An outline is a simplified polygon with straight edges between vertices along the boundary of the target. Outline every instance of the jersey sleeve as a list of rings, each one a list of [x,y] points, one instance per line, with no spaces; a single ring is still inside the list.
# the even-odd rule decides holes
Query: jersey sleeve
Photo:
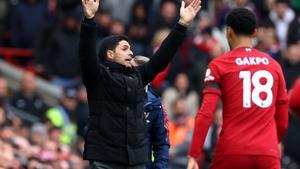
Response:
[[[190,144],[189,156],[199,159],[201,156],[202,149],[208,130],[213,120],[213,115],[217,107],[219,96],[215,94],[210,93],[206,93],[205,95],[204,93],[204,98],[200,109],[197,114],[195,120],[193,136],[191,146]]]
[[[217,94],[217,95],[221,96],[221,77],[220,72],[216,63],[214,59],[208,66],[207,71],[206,69],[205,77],[204,81],[206,86],[203,92],[203,94],[209,93],[213,94]]]
[[[289,105],[290,109],[299,115],[300,115],[300,77],[298,77],[298,78],[292,88],[292,89],[289,94],[290,94],[289,101]]]

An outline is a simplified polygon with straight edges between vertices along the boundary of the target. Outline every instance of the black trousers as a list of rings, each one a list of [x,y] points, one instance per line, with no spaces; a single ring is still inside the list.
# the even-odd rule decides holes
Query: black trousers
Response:
[[[126,166],[114,163],[101,162],[95,161],[90,161],[89,168],[90,169],[146,169],[145,166],[145,164],[134,165],[130,165]]]

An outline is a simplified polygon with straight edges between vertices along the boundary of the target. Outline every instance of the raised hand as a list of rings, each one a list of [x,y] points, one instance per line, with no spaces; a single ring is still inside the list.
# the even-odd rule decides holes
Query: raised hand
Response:
[[[182,1],[180,11],[180,18],[179,23],[183,24],[184,25],[189,25],[201,8],[201,0],[194,0],[186,7],[185,8],[185,3],[186,2]]]
[[[97,11],[99,6],[99,1],[101,0],[81,0],[82,2],[83,9],[84,15],[86,18],[90,19],[94,17]]]

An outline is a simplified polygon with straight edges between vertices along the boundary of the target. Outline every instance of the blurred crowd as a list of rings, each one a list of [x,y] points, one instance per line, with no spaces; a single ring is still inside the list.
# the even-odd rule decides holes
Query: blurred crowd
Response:
[[[87,162],[82,160],[83,141],[88,115],[88,108],[85,88],[81,83],[78,56],[78,48],[80,25],[82,18],[81,0],[0,0],[0,47],[26,48],[33,51],[32,58],[21,58],[21,64],[34,63],[34,72],[25,72],[22,77],[20,90],[15,92],[8,89],[8,83],[6,78],[0,75],[0,168],[87,168]],[[171,64],[151,84],[162,98],[163,103],[167,111],[169,120],[170,152],[170,169],[186,169],[188,148],[191,141],[195,115],[201,102],[201,93],[204,87],[204,81],[205,71],[209,62],[214,58],[229,50],[225,37],[225,18],[228,11],[236,7],[245,7],[255,12],[259,23],[254,43],[256,48],[269,54],[281,64],[289,90],[300,74],[300,0],[202,0],[202,9],[197,18],[188,31],[188,35]],[[158,48],[178,18],[180,0],[101,0],[101,7],[94,19],[99,26],[97,38],[99,43],[103,36],[125,34],[130,38],[131,47],[135,55],[151,56]],[[291,112],[288,133],[283,143],[282,168],[289,169],[295,169],[300,168],[300,119]],[[222,105],[220,104],[215,114],[214,122],[210,128],[205,142],[202,162],[202,168],[206,169],[210,162],[215,144],[222,126]],[[60,87],[63,93],[57,105],[47,105],[36,91],[35,79],[36,75]],[[191,0],[185,0],[187,4]]]

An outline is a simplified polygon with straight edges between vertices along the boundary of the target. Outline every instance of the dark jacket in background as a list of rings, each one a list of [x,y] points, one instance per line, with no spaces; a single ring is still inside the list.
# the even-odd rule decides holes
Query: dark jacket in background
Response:
[[[45,114],[48,107],[44,102],[42,98],[36,94],[35,94],[31,96],[26,96],[22,91],[18,91],[11,99],[11,105],[14,106],[14,107],[24,111],[31,115],[32,115],[37,118],[38,118],[39,121],[43,121],[45,118]]]
[[[152,88],[149,86],[146,94],[144,107],[145,111],[147,126],[147,143],[148,161],[146,165],[146,169],[168,169],[169,153],[169,146],[170,148],[167,125],[167,114],[165,114],[162,106],[161,101],[158,95],[156,95]],[[152,162],[152,157],[154,158]]]
[[[47,50],[46,48],[45,61],[47,73],[51,76],[53,76],[63,78],[75,78],[80,76],[80,66],[78,56],[78,51],[75,49],[78,49],[79,37],[79,33],[75,31],[71,31],[62,29],[64,30],[58,30],[54,32],[51,38]]]
[[[34,47],[37,36],[45,27],[47,23],[47,8],[46,3],[45,3],[41,1],[37,1],[32,4],[31,4],[27,2],[21,1],[16,7],[12,9],[10,21],[11,21],[12,44],[14,47],[25,48],[32,48]]]
[[[184,38],[186,28],[178,23],[163,43],[160,48],[152,57],[150,61],[137,68],[129,68],[117,63],[107,61],[102,62],[96,54],[96,32],[97,28],[95,23],[85,19],[81,26],[79,56],[81,65],[83,82],[87,89],[89,108],[90,112],[89,116],[89,128],[86,136],[84,154],[84,159],[90,160],[94,160],[102,162],[117,163],[123,165],[134,165],[146,163],[148,159],[146,147],[146,122],[144,114],[144,87],[154,78],[156,74],[163,70],[171,60],[177,49],[178,49]]]

